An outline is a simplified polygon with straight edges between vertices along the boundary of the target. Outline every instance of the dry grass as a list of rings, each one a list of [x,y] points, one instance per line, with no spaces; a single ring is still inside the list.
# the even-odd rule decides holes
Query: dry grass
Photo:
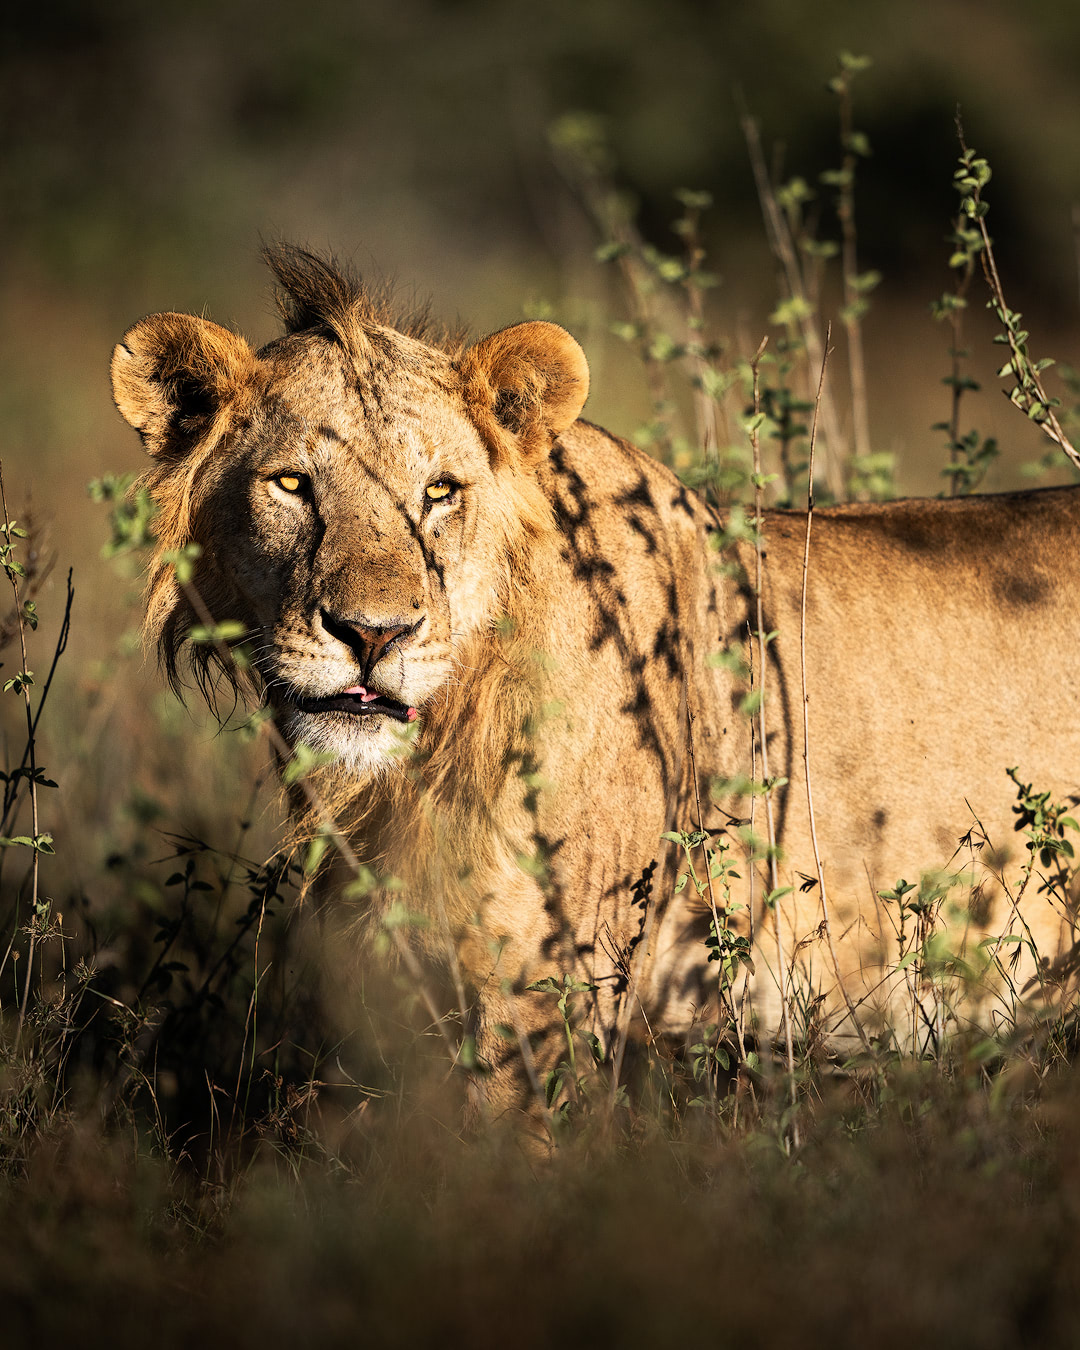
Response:
[[[503,1140],[460,1147],[416,1117],[372,1136],[369,1162],[350,1173],[316,1161],[294,1172],[269,1148],[225,1196],[199,1188],[125,1142],[74,1130],[38,1140],[23,1177],[4,1185],[1,1270],[9,1335],[45,1345],[69,1339],[182,1346],[225,1339],[235,1346],[383,1344],[549,1345],[567,1334],[623,1346],[712,1342],[743,1345],[995,1347],[1074,1344],[1080,1177],[1075,1086],[1067,1079],[1055,1084],[1037,1107],[1013,1098],[992,1108],[982,1091],[943,1093],[937,1084],[912,1082],[909,1104],[884,1111],[871,1126],[838,1108],[822,1108],[796,1162],[762,1139],[714,1141],[687,1131],[596,1148],[581,1140],[537,1177]]]

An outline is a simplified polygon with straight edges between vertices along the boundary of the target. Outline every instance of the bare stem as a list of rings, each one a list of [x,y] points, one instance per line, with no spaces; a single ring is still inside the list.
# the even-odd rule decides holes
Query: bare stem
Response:
[[[950,383],[951,387],[951,403],[948,431],[951,468],[959,468],[962,449],[960,442],[960,414],[962,398],[966,388],[971,386],[965,384],[962,370],[964,315],[967,294],[974,271],[974,255],[969,251],[962,269],[959,273],[953,291],[953,303],[949,310],[948,319],[952,334]],[[959,473],[953,473],[950,477],[950,496],[957,496],[960,482]],[[958,237],[965,226],[965,218],[961,213],[955,220],[955,232]]]
[[[755,505],[755,589],[758,656],[759,660],[758,691],[759,740],[767,829],[767,848],[785,1043],[789,1088],[792,1105],[797,1105],[797,1089],[794,1067],[794,1052],[787,966],[783,948],[781,906],[776,894],[779,889],[775,824],[768,761],[765,686],[766,660],[763,596],[763,494],[759,426],[760,403],[759,364],[768,338],[761,343],[752,361],[754,414],[750,436],[754,467]],[[792,1119],[792,1138],[796,1149],[800,1143],[798,1120]]]
[[[698,828],[705,836],[701,846],[705,864],[706,878],[710,909],[717,943],[720,942],[721,925],[714,892],[711,861],[708,848],[709,837],[705,829],[701,806],[699,783],[696,768],[696,760],[693,727],[694,718],[687,699],[688,739],[690,754]],[[728,1005],[738,1040],[740,1063],[745,1062],[745,1049],[743,1027],[735,1004],[733,986],[729,984],[726,989]],[[721,1000],[725,995],[723,961],[722,956],[719,963],[718,981]]]
[[[786,220],[778,204],[761,147],[759,130],[755,119],[744,113],[741,121],[771,249],[782,267],[789,297],[801,302],[799,324],[809,368],[819,368],[823,355],[823,344],[817,317],[818,310],[810,301],[796,247]],[[831,494],[839,500],[844,494],[843,464],[845,457],[845,445],[839,417],[827,389],[823,395],[821,412],[826,441],[825,482]]]
[[[33,711],[31,705],[28,680],[23,678],[21,690],[26,717],[29,764],[29,790],[32,824],[31,904],[26,971],[19,1007],[14,1050],[19,1050],[30,992],[38,926],[39,876],[39,824],[37,790],[37,774]],[[14,592],[16,618],[21,658],[21,671],[24,677],[28,674],[28,666],[25,636],[25,625],[17,572],[8,566],[8,576]],[[11,539],[9,530],[12,523],[8,512],[2,462],[0,462],[0,508],[3,512],[4,535],[10,545]]]
[[[854,203],[854,182],[857,157],[851,148],[852,132],[852,111],[849,85],[845,81],[840,94],[839,108],[841,139],[844,150],[837,206],[841,228],[844,307],[844,323],[846,332],[852,405],[854,447],[856,455],[862,457],[869,455],[871,447],[861,317],[861,310],[864,305],[858,285],[857,244]],[[822,371],[828,353],[821,357]],[[818,400],[823,392],[819,381]],[[815,405],[815,423],[817,419],[817,405]]]
[[[686,294],[687,320],[691,343],[702,347],[706,323],[703,289],[698,281],[706,255],[700,228],[700,208],[688,206],[686,210],[684,235],[687,274],[683,283]],[[708,375],[716,368],[703,350],[690,358],[697,439],[705,461],[718,459],[723,412],[721,403],[709,390],[706,383]]]
[[[802,578],[800,622],[800,652],[803,711],[803,748],[804,770],[811,837],[818,880],[824,927],[837,984],[845,1001],[850,1019],[865,1049],[869,1051],[869,1044],[843,980],[831,926],[824,871],[817,838],[810,761],[809,701],[806,655],[807,651],[806,630],[808,583],[811,534],[814,507],[813,486],[813,468],[820,401],[824,385],[831,333],[831,324],[826,333],[826,346],[820,372],[809,446],[809,470],[806,526]]]

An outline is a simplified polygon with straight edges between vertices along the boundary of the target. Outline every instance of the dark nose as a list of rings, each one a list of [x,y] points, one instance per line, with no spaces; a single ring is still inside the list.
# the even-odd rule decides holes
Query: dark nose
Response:
[[[411,624],[397,624],[381,625],[373,624],[364,619],[347,619],[333,615],[324,609],[320,613],[323,625],[330,634],[350,648],[360,664],[363,672],[361,683],[366,684],[374,667],[392,647],[405,641],[419,629],[423,618]]]

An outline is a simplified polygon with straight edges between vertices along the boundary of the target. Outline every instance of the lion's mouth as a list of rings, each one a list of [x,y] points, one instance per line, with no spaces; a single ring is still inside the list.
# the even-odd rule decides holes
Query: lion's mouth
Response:
[[[402,723],[412,722],[418,715],[417,709],[375,691],[356,685],[333,695],[318,697],[297,697],[292,700],[295,707],[307,713],[338,712],[360,717],[384,715]]]

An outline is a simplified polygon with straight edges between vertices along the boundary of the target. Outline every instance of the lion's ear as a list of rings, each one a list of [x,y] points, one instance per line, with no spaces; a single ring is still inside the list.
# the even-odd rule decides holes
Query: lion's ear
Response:
[[[114,400],[123,417],[139,432],[150,455],[185,453],[191,446],[208,438],[219,426],[256,368],[256,357],[246,340],[210,321],[186,314],[162,313],[149,316],[131,327],[114,350],[111,365]]]
[[[572,336],[556,324],[536,321],[515,325],[487,336],[466,352],[460,363],[466,400],[471,415],[488,438],[496,455],[506,452],[509,437],[526,461],[534,463],[549,452],[552,441],[575,421],[585,402],[589,387],[589,370],[583,351]]]

